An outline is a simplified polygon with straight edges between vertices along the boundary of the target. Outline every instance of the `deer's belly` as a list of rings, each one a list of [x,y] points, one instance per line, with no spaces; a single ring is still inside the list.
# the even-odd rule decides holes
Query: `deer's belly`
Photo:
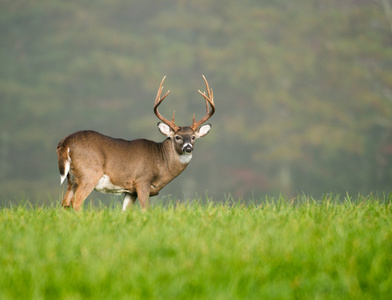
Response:
[[[131,191],[122,187],[114,185],[111,181],[109,176],[107,175],[103,175],[100,179],[95,187],[95,190],[102,193],[118,194],[125,193],[131,193],[134,191]]]

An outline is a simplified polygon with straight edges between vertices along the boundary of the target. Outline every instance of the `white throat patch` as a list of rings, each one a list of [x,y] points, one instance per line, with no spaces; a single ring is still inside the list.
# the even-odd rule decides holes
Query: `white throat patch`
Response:
[[[192,154],[182,154],[184,155],[180,155],[180,162],[183,164],[188,164],[192,158]]]

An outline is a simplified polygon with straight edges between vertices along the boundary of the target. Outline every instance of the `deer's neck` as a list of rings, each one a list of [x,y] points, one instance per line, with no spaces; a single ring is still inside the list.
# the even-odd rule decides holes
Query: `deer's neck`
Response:
[[[178,154],[174,148],[173,141],[169,138],[166,139],[166,140],[162,142],[161,146],[162,156],[164,163],[173,175],[177,176],[179,174],[184,170],[189,163],[192,157],[192,154],[186,155],[182,155]]]

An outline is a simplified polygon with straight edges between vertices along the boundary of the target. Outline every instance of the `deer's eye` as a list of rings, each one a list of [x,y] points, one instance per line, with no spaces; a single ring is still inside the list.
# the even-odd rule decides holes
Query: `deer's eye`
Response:
[[[192,140],[195,140],[196,137],[194,136],[192,136]]]
[[[175,135],[175,139],[178,141],[180,141],[182,139],[181,136],[177,135],[176,137]]]

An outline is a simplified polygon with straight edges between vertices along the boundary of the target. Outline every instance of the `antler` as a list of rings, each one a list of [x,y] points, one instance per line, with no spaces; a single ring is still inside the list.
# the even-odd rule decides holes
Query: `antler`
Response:
[[[166,77],[167,76],[164,76],[158,89],[158,90],[154,105],[154,112],[157,117],[163,122],[169,126],[175,133],[179,128],[175,123],[174,121],[175,115],[175,111],[174,111],[172,119],[172,121],[169,121],[166,119],[159,113],[158,108],[158,107],[168,94],[169,94],[170,90],[162,97],[161,98],[162,89],[163,91],[163,87],[162,85]]]
[[[215,111],[215,107],[213,97],[213,90],[209,88],[209,85],[204,75],[202,75],[203,78],[205,82],[208,95],[208,98],[205,91],[203,94],[199,89],[198,91],[204,98],[205,99],[206,109],[206,114],[200,121],[196,122],[195,121],[195,115],[193,115],[193,123],[191,127],[195,131],[199,126],[205,122],[213,115]],[[211,110],[210,112],[209,103],[211,106]]]

